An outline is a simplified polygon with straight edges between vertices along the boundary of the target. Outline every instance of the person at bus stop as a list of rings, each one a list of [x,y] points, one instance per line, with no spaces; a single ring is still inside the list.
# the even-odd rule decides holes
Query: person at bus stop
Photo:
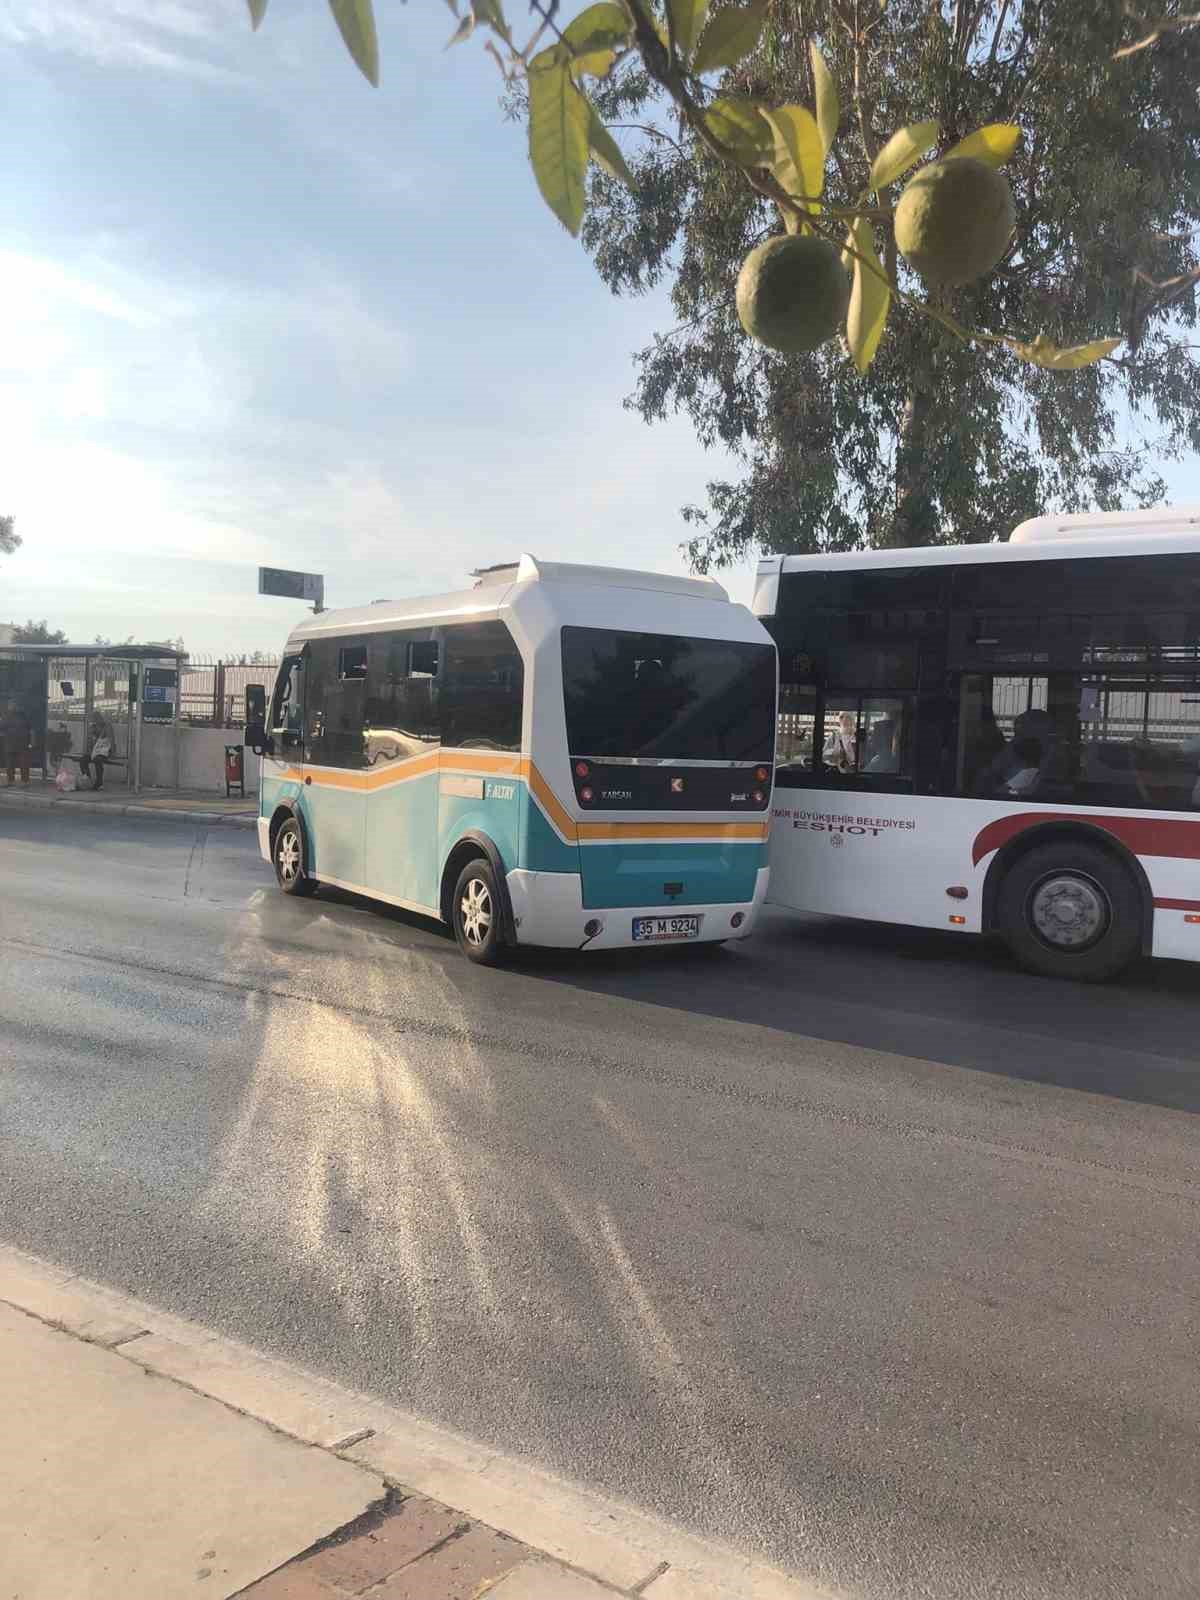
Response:
[[[54,728],[47,731],[46,740],[47,765],[56,775],[64,758],[70,753],[71,743],[71,736],[65,724],[61,722]]]
[[[28,785],[30,781],[30,748],[32,741],[32,729],[29,719],[21,707],[14,701],[9,701],[0,724],[0,735],[7,771],[7,781],[10,786],[14,784],[16,767],[20,767],[22,785]]]
[[[99,790],[103,787],[104,765],[112,754],[114,737],[112,725],[101,712],[95,711],[91,719],[85,744],[85,756],[79,762],[81,772],[85,777],[90,776],[94,768],[93,790]]]

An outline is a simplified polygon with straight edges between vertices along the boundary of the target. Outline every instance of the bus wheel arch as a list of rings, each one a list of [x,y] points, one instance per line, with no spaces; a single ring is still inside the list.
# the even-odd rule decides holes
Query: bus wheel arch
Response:
[[[1042,975],[1099,981],[1116,975],[1138,955],[1149,953],[1153,932],[1153,899],[1142,863],[1109,831],[1081,819],[1080,823],[1059,821],[1027,828],[996,853],[984,881],[983,930],[1001,934],[1019,964]],[[1082,918],[1082,926],[1050,941],[1039,932],[1037,923],[1057,895],[1075,904]],[[1084,941],[1075,949],[1070,946],[1074,936]]]
[[[269,829],[270,854],[280,886],[287,893],[304,896],[315,893],[318,887],[317,880],[311,876],[311,851],[302,816],[292,806],[284,804],[277,807],[271,818]],[[300,854],[300,877],[290,888],[284,884],[277,855],[277,847],[280,834],[286,824],[291,824],[295,829],[298,839]]]
[[[501,856],[494,843],[487,835],[472,831],[457,840],[449,852],[443,865],[439,897],[441,919],[454,929],[453,898],[459,878],[469,862],[482,858],[488,863],[494,883],[500,918],[501,943],[509,948],[516,944],[515,920],[507,884],[507,877]]]

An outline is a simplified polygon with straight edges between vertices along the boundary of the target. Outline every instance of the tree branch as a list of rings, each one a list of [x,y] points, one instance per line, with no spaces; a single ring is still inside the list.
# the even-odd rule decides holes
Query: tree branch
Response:
[[[670,135],[656,126],[638,123],[610,123],[608,128],[620,131],[638,131],[646,135],[656,137],[671,145],[681,159],[686,159],[686,154],[681,145]]]
[[[1158,42],[1164,34],[1183,32],[1200,25],[1200,11],[1173,17],[1163,17],[1150,24],[1143,18],[1140,25],[1150,29],[1141,39],[1114,52],[1112,59],[1116,61],[1126,58],[1151,47]]]

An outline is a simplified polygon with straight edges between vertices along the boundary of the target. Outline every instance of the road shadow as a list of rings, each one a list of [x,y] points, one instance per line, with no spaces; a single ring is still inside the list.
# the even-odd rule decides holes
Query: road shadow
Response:
[[[402,945],[414,940],[468,999],[511,1004],[522,985],[551,986],[857,1047],[899,1054],[979,1072],[1188,1112],[1200,1112],[1200,971],[1189,963],[1141,961],[1113,984],[1092,985],[1037,978],[1018,970],[999,941],[932,930],[789,913],[767,908],[752,939],[727,945],[600,952],[523,949],[506,969],[478,969],[463,960],[448,929],[431,919],[324,887],[319,902],[369,917],[377,935],[387,930]]]
[[[998,941],[903,927],[767,912],[754,938],[713,953],[657,950],[651,963],[622,954],[594,958],[537,951],[522,960],[522,970],[548,982],[853,1046],[897,1053],[980,1072],[1192,1112],[1200,1112],[1200,1052],[1196,1044],[1199,1015],[1197,968],[1182,962],[1140,962],[1115,984],[1095,986],[1036,978],[1018,970]]]

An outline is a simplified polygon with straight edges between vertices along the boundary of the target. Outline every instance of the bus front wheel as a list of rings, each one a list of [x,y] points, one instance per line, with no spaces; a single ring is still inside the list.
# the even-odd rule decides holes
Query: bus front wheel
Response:
[[[297,896],[311,896],[318,888],[317,880],[308,875],[305,868],[305,855],[303,834],[299,823],[295,817],[287,817],[281,823],[276,832],[272,854],[278,885],[285,894]]]
[[[1037,847],[1019,859],[1007,873],[1000,888],[997,922],[1014,957],[1027,970],[1045,976],[1097,982],[1116,976],[1138,955],[1141,942],[1141,899],[1131,874],[1105,851],[1086,843],[1065,842]]]
[[[458,946],[470,961],[483,965],[496,965],[503,960],[507,952],[502,930],[500,899],[492,868],[486,858],[478,857],[469,861],[460,873],[452,900],[452,923]]]

